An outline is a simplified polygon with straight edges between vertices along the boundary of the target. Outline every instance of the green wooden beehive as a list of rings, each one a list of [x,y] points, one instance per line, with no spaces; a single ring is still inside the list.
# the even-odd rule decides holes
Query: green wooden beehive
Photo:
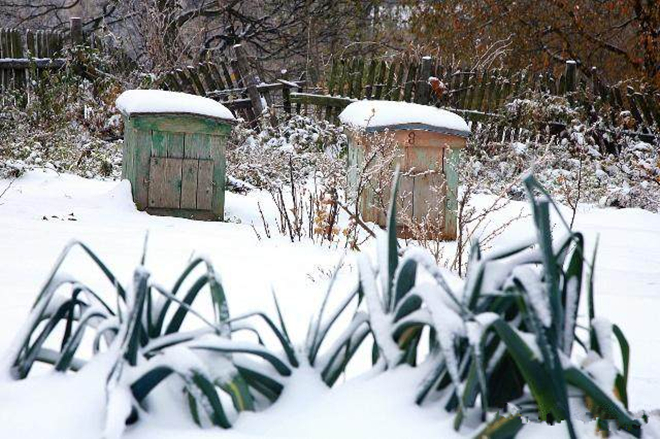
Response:
[[[228,109],[216,101],[198,96],[157,90],[133,90],[123,93],[117,100],[117,106],[124,118],[124,140],[122,170],[122,178],[131,181],[133,199],[138,209],[154,214],[175,216],[206,220],[224,220],[224,194],[226,174],[225,145],[235,119]]]

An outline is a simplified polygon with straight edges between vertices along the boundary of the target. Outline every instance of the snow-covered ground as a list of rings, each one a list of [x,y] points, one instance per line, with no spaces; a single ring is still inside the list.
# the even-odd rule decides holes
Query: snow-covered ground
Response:
[[[135,210],[126,183],[86,179],[47,171],[32,171],[15,181],[0,201],[0,353],[8,346],[31,306],[56,257],[69,240],[76,238],[90,245],[126,285],[141,256],[145,232],[149,232],[147,267],[161,284],[171,285],[193,253],[208,254],[223,279],[232,314],[257,308],[272,312],[271,288],[277,293],[290,333],[304,336],[309,320],[327,286],[332,270],[344,257],[344,250],[305,242],[292,244],[284,237],[259,240],[250,223],[259,228],[261,221],[256,205],[268,206],[270,195],[257,192],[244,196],[227,193],[227,215],[234,223],[199,222],[182,219],[151,216]],[[585,206],[577,216],[575,228],[585,233],[589,253],[600,235],[596,272],[596,313],[620,325],[631,344],[630,401],[632,411],[660,409],[660,318],[660,215],[637,209],[601,209]],[[413,403],[414,386],[409,383],[413,370],[403,367],[385,374],[348,380],[329,391],[304,368],[297,372],[281,399],[264,413],[242,414],[233,430],[222,437],[434,437],[452,437],[451,420],[438,406],[416,407]],[[103,414],[93,409],[104,405],[103,386],[94,370],[85,369],[77,376],[37,377],[21,382],[0,384],[0,437],[99,437]],[[183,412],[164,407],[129,432],[129,437],[212,437],[218,430],[198,430]],[[98,274],[83,257],[75,257],[66,264],[66,270],[92,286],[99,282]],[[355,280],[356,270],[353,255],[349,253],[335,283],[338,290],[348,290]],[[497,241],[516,239],[532,232],[530,218],[514,223]],[[514,202],[493,216],[493,227],[518,213],[527,204]],[[486,205],[493,201],[487,196],[477,196],[476,203]],[[543,433],[563,434],[565,430],[558,426]],[[0,179],[0,194],[11,181]],[[265,208],[266,217],[275,217],[275,211]],[[522,430],[526,436],[540,427]]]

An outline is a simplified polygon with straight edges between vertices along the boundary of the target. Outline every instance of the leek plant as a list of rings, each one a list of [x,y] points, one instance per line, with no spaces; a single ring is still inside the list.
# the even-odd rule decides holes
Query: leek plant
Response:
[[[641,436],[641,424],[627,411],[627,393],[629,346],[620,328],[596,317],[593,298],[593,259],[590,264],[584,254],[584,239],[581,233],[571,231],[547,193],[531,175],[525,181],[537,233],[533,240],[484,256],[477,242],[472,245],[467,275],[460,292],[452,289],[430,255],[413,248],[400,254],[395,233],[396,183],[393,187],[387,233],[381,236],[378,263],[374,268],[365,255],[359,255],[360,283],[352,297],[366,304],[354,317],[341,339],[335,342],[331,357],[322,364],[323,378],[331,384],[366,337],[373,339],[373,362],[379,369],[389,369],[405,363],[413,366],[424,363],[431,372],[420,381],[417,404],[440,400],[454,416],[454,427],[459,430],[468,415],[486,424],[477,437],[512,437],[524,426],[523,418],[551,423],[564,421],[571,438],[575,438],[574,413],[583,413],[582,420],[595,419],[600,431],[605,434],[613,427]],[[588,296],[589,327],[587,337],[578,337],[576,324],[579,301],[584,291]],[[554,207],[567,233],[553,241],[550,212]],[[617,339],[622,355],[623,370],[617,370],[611,351],[611,339]],[[571,358],[574,348],[585,350],[585,360],[579,364]],[[418,282],[418,271],[425,271],[433,281]],[[506,416],[497,416],[490,422],[493,413],[507,408],[511,412]],[[421,340],[428,340],[428,348],[421,349]]]
[[[525,180],[536,229],[535,238],[505,250],[483,254],[477,241],[473,244],[466,278],[460,290],[451,287],[431,256],[414,247],[400,252],[396,235],[396,199],[398,176],[393,184],[387,230],[378,236],[379,256],[375,267],[364,254],[358,255],[359,281],[334,310],[328,310],[328,299],[335,277],[319,310],[310,323],[304,346],[294,347],[275,298],[276,320],[260,312],[231,317],[222,283],[209,262],[202,257],[192,260],[170,290],[152,282],[142,260],[129,287],[125,287],[91,249],[79,242],[71,243],[62,253],[7,356],[3,371],[15,379],[27,378],[36,362],[49,364],[58,372],[77,371],[86,364],[80,353],[84,333],[92,332],[91,353],[109,355],[113,361],[107,376],[108,430],[121,433],[126,423],[134,423],[147,408],[150,394],[166,379],[178,376],[193,419],[199,424],[229,428],[238,412],[258,409],[276,401],[294,370],[304,363],[314,368],[328,386],[334,385],[365,341],[371,341],[373,367],[381,371],[407,364],[420,370],[417,404],[441,403],[454,416],[454,428],[477,433],[478,437],[513,437],[524,425],[524,418],[549,423],[564,422],[570,436],[575,439],[574,420],[582,413],[581,419],[595,419],[603,434],[617,427],[639,438],[642,424],[627,411],[629,347],[621,329],[595,316],[593,297],[593,261],[585,257],[583,235],[570,230],[545,190],[530,176]],[[117,298],[110,304],[92,289],[59,273],[63,263],[73,248],[80,247],[100,269]],[[586,335],[579,337],[577,317],[581,295],[587,294],[589,319]],[[210,321],[193,309],[194,300],[206,293],[213,304],[214,318]],[[550,211],[554,208],[567,231],[561,238],[553,240]],[[610,341],[617,340],[622,356],[622,371],[615,367]],[[183,322],[192,318],[200,320],[202,329],[183,331]],[[238,331],[253,335],[254,343],[236,339]],[[574,350],[585,350],[584,361],[575,361]],[[277,345],[269,346],[262,328],[266,328]],[[46,347],[47,341],[56,337],[60,349]]]

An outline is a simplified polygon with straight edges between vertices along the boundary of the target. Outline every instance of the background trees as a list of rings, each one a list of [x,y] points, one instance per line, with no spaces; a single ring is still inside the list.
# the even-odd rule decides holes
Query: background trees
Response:
[[[416,41],[433,42],[444,52],[467,62],[473,59],[487,57],[494,52],[502,55],[496,61],[507,67],[519,68],[531,65],[535,70],[554,65],[560,66],[568,59],[575,59],[584,70],[596,66],[605,79],[612,81],[633,77],[660,85],[660,4],[655,0],[455,0],[423,3],[408,1],[412,11],[410,27]]]
[[[86,31],[100,31],[122,45],[146,69],[152,71],[167,69],[212,56],[239,42],[244,43],[266,72],[278,72],[282,68],[297,71],[305,70],[313,81],[330,54],[391,56],[414,50],[440,53],[471,66],[495,64],[514,69],[529,67],[540,70],[562,65],[568,59],[574,59],[585,72],[595,66],[603,80],[613,82],[633,78],[660,88],[660,5],[657,0],[463,0],[424,1],[412,0],[44,0],[0,0],[0,25],[12,27],[44,27],[64,28],[70,15],[82,15]]]

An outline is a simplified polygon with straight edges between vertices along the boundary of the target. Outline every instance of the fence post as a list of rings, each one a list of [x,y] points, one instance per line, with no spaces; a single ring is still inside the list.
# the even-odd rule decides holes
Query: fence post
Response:
[[[70,35],[72,46],[77,46],[83,44],[82,21],[80,17],[70,17]]]
[[[282,92],[283,102],[283,108],[288,117],[290,117],[292,112],[291,100],[290,95],[290,91],[289,87],[285,84],[283,84]],[[286,81],[289,79],[288,72],[286,69],[281,69],[281,78]]]
[[[577,74],[576,63],[574,60],[567,60],[566,63],[565,68],[566,88],[565,93],[571,93],[575,91],[577,81],[576,72]]]
[[[431,76],[432,64],[432,59],[429,55],[422,58],[422,62],[418,80],[415,92],[414,102],[425,105],[429,103],[430,91],[429,77]]]
[[[236,56],[237,64],[239,70],[238,74],[242,77],[245,86],[255,114],[255,120],[250,122],[255,123],[258,118],[263,114],[263,106],[259,92],[257,88],[257,79],[250,71],[246,53],[242,45],[238,44],[233,47]]]

